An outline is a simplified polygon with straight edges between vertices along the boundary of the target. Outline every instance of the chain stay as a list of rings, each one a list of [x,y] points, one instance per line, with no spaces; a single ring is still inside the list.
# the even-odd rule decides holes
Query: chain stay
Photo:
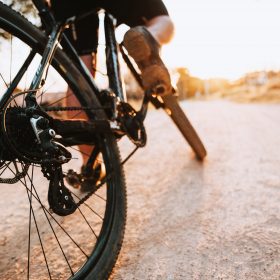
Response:
[[[98,190],[107,182],[107,180],[111,178],[112,177],[112,173],[110,174],[101,180],[101,182],[92,189],[94,190],[92,190],[85,195],[85,197],[83,197],[80,201],[76,203],[77,207],[81,206],[83,204]]]

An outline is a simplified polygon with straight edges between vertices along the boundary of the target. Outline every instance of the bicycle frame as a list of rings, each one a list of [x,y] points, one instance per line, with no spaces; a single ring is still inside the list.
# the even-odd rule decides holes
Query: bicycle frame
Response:
[[[108,101],[109,97],[109,118],[106,125],[104,119],[104,127],[111,127],[111,131],[119,137],[127,134],[136,146],[144,146],[146,142],[146,135],[143,123],[147,113],[148,103],[151,101],[154,105],[156,98],[153,98],[149,92],[145,92],[140,111],[135,111],[126,101],[126,97],[122,88],[118,55],[119,47],[116,41],[114,29],[115,29],[114,18],[109,14],[105,12],[104,26],[106,42],[106,56],[107,74],[109,78],[109,91],[100,90],[97,86],[92,76],[87,68],[79,57],[76,51],[63,32],[67,25],[72,23],[76,19],[75,17],[69,18],[63,22],[57,22],[48,7],[43,0],[33,0],[46,30],[48,37],[45,48],[40,50],[43,54],[42,55],[41,61],[33,78],[25,99],[27,107],[31,110],[39,110],[41,115],[47,117],[47,116],[37,103],[36,98],[37,91],[44,85],[49,66],[53,63],[59,72],[63,73],[64,69],[56,62],[55,55],[59,42],[64,51],[79,70],[81,74],[86,80],[99,100],[101,105],[104,98],[104,92]],[[5,105],[11,97],[18,84],[24,75],[38,50],[32,50],[27,58],[14,78],[0,101],[0,108],[4,108]],[[87,107],[88,105],[83,95],[84,89],[81,83],[78,88],[76,95],[82,107]],[[134,76],[138,75],[129,62],[129,59],[120,46],[122,54],[129,68],[133,71]],[[138,139],[134,140],[130,135],[142,135],[142,140]],[[89,110],[87,113],[90,118],[94,117],[94,112]],[[142,79],[138,77],[137,82]]]
[[[79,69],[81,73],[84,77],[89,83],[96,95],[100,98],[100,91],[97,86],[92,76],[87,68],[79,57],[73,46],[67,38],[63,33],[66,25],[70,24],[74,21],[75,17],[70,18],[63,22],[56,22],[52,14],[46,4],[44,0],[33,0],[33,2],[38,11],[43,24],[50,30],[50,36],[42,57],[41,62],[33,79],[30,89],[35,90],[39,88],[44,82],[44,74],[46,74],[47,69],[51,63],[56,49],[60,40],[62,46],[64,50],[71,59]],[[34,92],[31,92],[27,98],[27,100],[33,99]]]
[[[63,22],[57,22],[43,0],[32,0],[37,9],[40,17],[43,23],[47,28],[48,33],[50,33],[49,38],[40,63],[30,86],[30,92],[27,97],[27,106],[29,107],[36,106],[35,96],[37,91],[44,83],[48,68],[52,61],[57,47],[60,42],[64,51],[68,55],[78,68],[83,76],[87,81],[99,99],[101,98],[101,93],[88,69],[85,65],[68,39],[63,33],[66,26],[74,21],[75,17],[70,18]],[[106,42],[107,48],[106,52],[111,54],[111,58],[107,63],[108,73],[114,71],[119,78],[120,76],[120,72],[118,58],[118,48],[115,37],[114,30],[114,18],[106,12],[104,22]],[[33,59],[36,53],[35,51],[31,51],[21,68],[0,101],[0,107],[1,109],[11,96]],[[109,87],[121,101],[126,101],[121,84],[114,84],[110,83]]]

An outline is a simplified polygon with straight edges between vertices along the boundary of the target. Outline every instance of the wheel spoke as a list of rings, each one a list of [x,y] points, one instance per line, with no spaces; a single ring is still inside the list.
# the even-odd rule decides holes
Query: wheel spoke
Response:
[[[42,91],[37,97],[38,100],[41,99],[41,104],[42,102],[42,100],[44,96],[55,83],[54,81],[53,83],[43,90]]]
[[[66,99],[67,98],[71,97],[69,96],[74,96],[74,94],[72,93],[70,94],[68,94],[68,95],[57,100],[49,104],[48,105],[48,106],[52,106]]]
[[[28,188],[26,180],[26,177],[24,177],[24,183],[21,179],[21,181],[23,185],[26,189],[27,194],[30,205],[30,210],[32,214],[33,219],[36,229],[38,237],[43,255],[48,273],[49,277],[49,279],[52,279],[50,271],[48,262],[46,256],[46,254],[42,240],[36,218],[32,204],[32,198],[33,194],[32,192],[33,188],[33,184],[31,184],[31,190]],[[30,250],[30,243],[29,245],[29,252]],[[30,260],[27,261],[30,262]],[[29,193],[28,191],[29,189]],[[35,188],[34,189],[35,191]]]
[[[106,199],[105,199],[99,195],[95,193],[94,194],[95,196],[106,202]]]
[[[27,272],[27,279],[29,279],[30,273],[30,254],[31,238],[31,212],[32,196],[33,189],[33,185],[32,183],[31,190],[30,194],[29,195],[27,191],[27,194],[30,201],[31,201],[29,213],[29,224],[28,241],[28,255]],[[32,179],[33,177],[34,165],[33,167],[32,165]]]
[[[8,169],[10,164],[12,163],[10,161],[7,165],[7,163],[4,163],[4,167],[5,166],[1,173],[0,172],[0,176]],[[1,168],[2,170],[2,167]]]
[[[78,209],[78,210],[88,226],[94,235],[96,239],[96,241],[98,237],[90,224],[81,210],[79,206]]]
[[[46,210],[45,208],[40,201],[40,199],[36,191],[35,190],[38,200],[38,201],[42,207],[42,209],[50,227],[58,245],[68,266],[70,271],[73,276],[74,274],[74,273],[67,257],[63,249],[61,244],[55,231],[46,212]],[[33,184],[33,171],[32,174],[32,178],[31,180],[28,173],[27,175],[31,183],[31,196],[32,194],[32,189],[34,185]]]
[[[7,89],[8,87],[8,85],[4,78],[2,74],[0,72],[0,76],[6,87]]]
[[[28,187],[28,186],[24,184],[24,183],[21,179],[19,180],[26,189],[32,196],[32,197],[36,199],[36,200],[40,205],[49,215],[60,228],[69,238],[83,254],[88,258],[90,258],[89,257],[81,247],[71,236],[61,224],[57,220],[53,215],[46,207],[41,201],[36,189],[35,187],[34,190],[35,194],[33,193],[31,193],[31,191]],[[14,171],[13,170],[9,168],[11,172],[15,175],[16,175]]]
[[[80,111],[78,112],[72,116],[70,116],[72,117],[68,119],[75,119],[76,118],[84,112],[82,111]]]
[[[100,215],[95,211],[86,203],[84,201],[83,205],[84,205],[90,210],[103,221],[104,220],[102,216]],[[70,193],[77,198],[79,202],[83,200],[78,196],[72,192]]]
[[[12,79],[11,74],[12,76],[12,65],[13,51],[13,36],[11,36],[10,39],[10,46],[11,44],[10,51],[10,79],[9,84],[11,84]]]
[[[72,146],[69,147],[69,148],[80,153],[85,156],[90,157],[91,154],[88,153],[83,151],[84,150],[78,149],[80,148],[75,148]],[[99,158],[97,158],[96,161],[100,163],[104,163],[104,161]]]

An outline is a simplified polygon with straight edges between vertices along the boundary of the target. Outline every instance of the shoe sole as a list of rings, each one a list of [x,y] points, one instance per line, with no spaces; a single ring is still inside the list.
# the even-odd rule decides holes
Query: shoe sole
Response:
[[[130,29],[126,34],[124,38],[124,45],[128,52],[131,57],[133,57],[136,62],[137,63],[148,62],[151,55],[151,49],[147,42],[141,33],[140,33],[136,30]],[[139,46],[141,46],[140,52],[139,50]]]
[[[143,83],[144,89],[149,90],[153,90],[154,93],[162,95],[170,94],[172,91],[172,87],[166,85],[171,85],[170,76],[168,71],[161,59],[157,54],[153,54],[150,46],[143,34],[139,30],[138,32],[137,27],[129,30],[125,35],[123,43],[128,53],[135,61],[139,67],[142,73]],[[141,46],[141,48],[138,47]]]

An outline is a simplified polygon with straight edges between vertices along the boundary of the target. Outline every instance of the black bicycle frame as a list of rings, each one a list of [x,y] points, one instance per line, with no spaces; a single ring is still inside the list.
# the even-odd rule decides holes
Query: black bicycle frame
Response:
[[[57,22],[46,4],[43,0],[32,0],[37,9],[40,17],[45,28],[45,32],[49,35],[44,49],[38,50],[32,50],[4,94],[0,101],[0,109],[4,108],[9,99],[12,95],[18,84],[31,63],[35,55],[39,51],[43,51],[42,58],[33,79],[26,98],[27,107],[37,107],[38,105],[36,101],[36,93],[40,87],[44,84],[49,65],[53,63],[58,72],[64,72],[54,55],[57,51],[58,56],[60,51],[56,49],[59,43],[63,46],[63,50],[80,71],[81,75],[85,78],[102,105],[102,93],[97,86],[93,78],[88,69],[82,61],[74,48],[63,32],[67,24],[71,24],[76,18],[74,17],[70,18],[63,22]],[[114,29],[115,29],[114,18],[109,14],[105,12],[105,18],[104,22],[106,43],[106,59],[107,73],[109,80],[109,86],[120,102],[126,102],[126,97],[122,88],[121,77],[118,56],[118,45],[116,41]],[[147,110],[147,105],[150,100],[153,104],[153,99],[149,94],[145,94],[141,108],[137,113],[137,117],[139,121],[143,122],[145,118]],[[81,106],[89,106],[83,93],[87,92],[86,85],[83,89],[83,84],[79,84],[79,89],[73,88],[76,93]],[[94,112],[89,111],[86,113],[90,116],[93,116]],[[74,82],[69,81],[69,85],[74,85]],[[4,23],[5,23],[5,19],[0,19]],[[116,116],[117,111],[112,113]],[[125,62],[128,58],[126,56]]]
[[[32,81],[27,99],[28,106],[36,106],[35,95],[43,80],[49,66],[53,60],[57,45],[60,40],[65,52],[71,59],[79,69],[81,73],[88,82],[98,98],[100,97],[100,91],[96,85],[94,81],[92,76],[87,68],[79,57],[76,51],[67,38],[63,33],[64,26],[74,20],[74,18],[67,19],[67,22],[61,23],[56,22],[52,14],[47,6],[43,0],[33,0],[33,2],[36,7],[38,11],[43,24],[46,28],[46,32],[50,34],[48,41],[44,50],[40,64],[38,68]],[[24,75],[36,54],[37,50],[32,50],[21,67],[16,75],[3,95],[0,101],[0,108],[2,109],[12,95],[18,84]],[[5,26],[5,19],[0,19],[3,25]],[[59,64],[57,64],[58,71],[63,71],[63,69],[60,69]],[[87,106],[86,102],[82,102],[81,106]],[[82,92],[83,90],[83,85],[80,85]]]
[[[44,25],[48,27],[51,31],[50,36],[39,67],[34,78],[30,89],[33,90],[37,89],[43,81],[44,73],[51,62],[57,45],[61,38],[61,44],[65,52],[71,59],[79,69],[83,76],[88,82],[99,99],[100,99],[100,91],[88,69],[79,57],[76,51],[68,39],[63,33],[64,27],[68,24],[74,21],[75,17],[67,19],[66,22],[61,23],[57,23],[43,0],[32,0],[37,9]],[[122,85],[119,81],[121,80],[119,63],[118,58],[118,47],[115,36],[114,30],[115,26],[113,17],[107,13],[105,13],[104,27],[106,42],[106,48],[107,60],[106,58],[108,76],[118,77],[115,80],[109,79],[109,87],[122,102],[126,100],[123,90]],[[34,95],[33,91],[30,95]],[[91,12],[97,12],[96,10]]]

